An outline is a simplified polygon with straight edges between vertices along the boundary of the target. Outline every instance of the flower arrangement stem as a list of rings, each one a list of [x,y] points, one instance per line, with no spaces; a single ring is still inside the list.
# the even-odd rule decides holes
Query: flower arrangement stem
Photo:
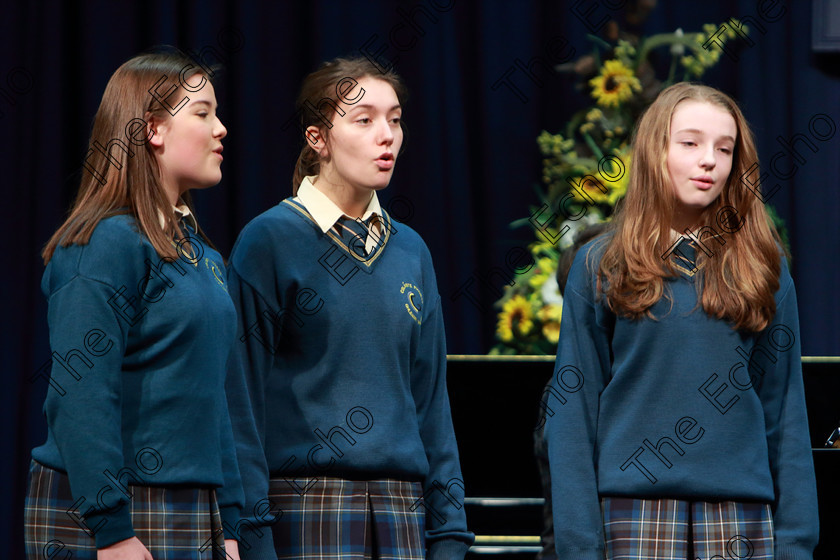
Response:
[[[600,161],[604,158],[604,154],[600,148],[590,135],[585,131],[582,135],[586,143],[596,157],[596,161]]]
[[[644,40],[638,51],[636,63],[636,70],[640,63],[646,59],[650,51],[661,46],[677,44],[682,44],[692,49],[696,49],[697,45],[696,40],[688,35],[680,37],[674,33],[667,33],[654,35]]]
[[[671,59],[671,63],[668,76],[666,82],[664,82],[664,86],[666,87],[673,84],[677,65],[677,57],[672,55]]]

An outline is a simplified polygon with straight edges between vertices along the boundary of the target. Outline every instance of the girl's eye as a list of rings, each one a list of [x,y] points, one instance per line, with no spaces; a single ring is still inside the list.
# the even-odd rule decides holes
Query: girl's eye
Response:
[[[681,144],[687,146],[692,146],[697,145],[692,141],[682,141]]]
[[[401,118],[399,117],[395,117],[391,119],[391,120],[393,124],[398,124],[401,122]]]
[[[196,115],[202,118],[206,117],[209,114],[206,112],[200,112]]]
[[[724,154],[728,154],[727,155],[732,153],[732,150],[729,148],[722,148],[720,149]]]
[[[371,119],[367,117],[358,118],[356,122],[363,124],[367,124],[371,122]]]

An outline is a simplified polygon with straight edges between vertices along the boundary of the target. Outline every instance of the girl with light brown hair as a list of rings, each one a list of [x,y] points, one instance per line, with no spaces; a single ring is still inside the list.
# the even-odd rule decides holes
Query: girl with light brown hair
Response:
[[[48,317],[52,360],[44,409],[48,426],[47,442],[33,450],[25,512],[25,540],[28,559],[71,556],[75,559],[173,559],[216,558],[226,550],[229,557],[238,558],[236,539],[223,533],[237,522],[243,499],[224,390],[226,360],[234,342],[235,311],[225,285],[224,262],[200,230],[189,203],[188,190],[213,186],[221,180],[222,141],[227,132],[216,114],[217,105],[211,72],[180,52],[162,51],[136,56],[120,66],[108,82],[94,122],[80,187],[70,215],[48,242],[43,252],[46,268],[41,286],[48,300]]]
[[[560,559],[810,558],[817,540],[816,492],[804,399],[795,290],[777,233],[755,191],[758,161],[752,134],[736,102],[720,91],[699,84],[679,83],[664,90],[642,116],[635,132],[628,192],[607,233],[581,248],[568,275],[554,380],[544,396],[553,411],[545,426],[551,475],[556,549]]]

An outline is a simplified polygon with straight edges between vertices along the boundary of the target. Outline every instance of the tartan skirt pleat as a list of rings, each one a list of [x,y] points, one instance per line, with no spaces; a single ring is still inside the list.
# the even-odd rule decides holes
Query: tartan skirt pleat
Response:
[[[214,489],[204,488],[157,487],[129,485],[132,497],[129,503],[132,523],[136,537],[145,545],[155,560],[220,560],[225,558],[221,519]],[[56,558],[71,558],[75,560],[96,560],[97,553],[94,538],[66,513],[75,509],[67,475],[32,461],[29,476],[29,487],[25,503],[24,518],[25,547],[28,560],[40,560]]]
[[[688,539],[689,535],[689,514],[688,503],[667,499],[647,500],[605,497],[601,499],[603,512],[606,558],[610,560],[686,560],[689,555]]]
[[[753,503],[747,504],[730,502],[692,502],[693,556],[704,560],[719,555],[726,559],[745,560],[773,560],[773,532],[772,513],[769,505]]]
[[[367,481],[354,481],[330,477],[294,479],[271,478],[268,497],[284,514],[272,526],[274,545],[279,559],[358,560],[422,560],[425,556],[425,508],[416,505],[423,495],[420,483],[388,479]]]
[[[766,504],[727,501],[721,502],[693,502],[669,499],[642,499],[611,497],[601,497],[604,526],[606,560],[773,560],[773,527],[770,506]]]

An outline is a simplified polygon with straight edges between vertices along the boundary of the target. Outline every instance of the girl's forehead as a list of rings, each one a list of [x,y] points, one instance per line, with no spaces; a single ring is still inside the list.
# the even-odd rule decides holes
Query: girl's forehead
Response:
[[[737,130],[735,119],[727,109],[716,104],[706,101],[689,99],[682,101],[676,105],[672,114],[670,123],[672,132],[685,128],[696,129],[702,131],[715,131],[729,134],[734,137]]]
[[[725,108],[709,101],[691,99],[687,99],[678,103],[674,108],[672,115],[672,121],[678,116],[682,118],[697,118],[702,119],[712,115],[720,117],[728,117],[735,121],[729,111]]]
[[[370,76],[366,76],[357,80],[357,87],[365,91],[357,104],[362,105],[376,105],[380,104],[387,105],[389,108],[394,105],[398,105],[399,101],[393,86],[385,80]]]

